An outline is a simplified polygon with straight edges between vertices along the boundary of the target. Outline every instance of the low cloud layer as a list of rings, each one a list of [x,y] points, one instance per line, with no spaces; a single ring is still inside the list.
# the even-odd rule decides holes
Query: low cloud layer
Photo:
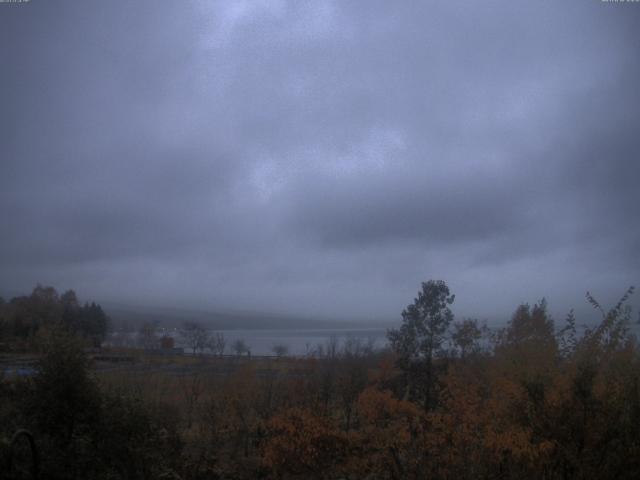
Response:
[[[558,313],[582,305],[587,288],[609,303],[640,278],[640,223],[638,219],[640,164],[640,5],[572,1],[566,2],[208,2],[34,1],[0,6],[0,106],[0,219],[0,290],[5,296],[28,290],[37,282],[78,290],[81,296],[114,302],[289,313],[302,316],[371,320],[397,319],[424,279],[443,278],[457,295],[457,313],[502,320],[521,302],[547,297]]]

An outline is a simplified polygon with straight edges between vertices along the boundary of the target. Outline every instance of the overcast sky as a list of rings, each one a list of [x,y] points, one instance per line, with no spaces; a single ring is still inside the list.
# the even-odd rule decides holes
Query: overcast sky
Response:
[[[290,1],[33,1],[23,4],[0,4],[0,292],[5,296],[28,291],[38,282],[76,290],[81,298],[132,304],[278,312],[336,319],[397,319],[425,279],[445,279],[456,296],[455,313],[492,319],[507,317],[520,302],[534,302],[545,295],[555,313],[583,307],[586,289],[608,304],[640,279],[640,4],[595,1]]]

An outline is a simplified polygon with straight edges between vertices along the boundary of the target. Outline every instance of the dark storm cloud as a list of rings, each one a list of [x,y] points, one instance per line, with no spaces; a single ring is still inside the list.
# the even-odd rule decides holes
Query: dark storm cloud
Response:
[[[0,5],[1,108],[0,216],[2,220],[0,288],[14,293],[41,281],[106,299],[145,303],[177,303],[219,308],[257,309],[364,318],[394,318],[425,278],[446,278],[457,293],[460,314],[505,315],[520,301],[533,301],[546,294],[562,310],[576,305],[585,289],[600,291],[608,300],[638,278],[640,242],[637,180],[640,176],[640,64],[640,9],[635,5],[588,2],[203,2],[33,2]]]
[[[467,178],[448,178],[430,181],[428,171],[416,177],[396,178],[385,175],[346,180],[330,178],[316,179],[314,184],[294,193],[289,192],[282,201],[292,208],[291,228],[309,235],[327,246],[342,247],[361,247],[379,242],[388,243],[407,241],[421,242],[432,247],[451,242],[475,241],[504,234],[508,231],[521,227],[522,220],[518,216],[522,206],[513,186],[500,184],[500,179],[471,176]]]

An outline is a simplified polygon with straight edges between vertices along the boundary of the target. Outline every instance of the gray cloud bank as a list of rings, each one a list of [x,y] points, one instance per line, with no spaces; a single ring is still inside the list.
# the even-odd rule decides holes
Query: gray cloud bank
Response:
[[[640,5],[576,1],[393,2],[299,1],[170,2],[34,1],[0,6],[0,219],[0,291],[6,294],[28,290],[36,281],[78,290],[82,296],[121,302],[277,312],[335,318],[396,319],[424,279],[444,278],[457,295],[457,313],[502,319],[520,302],[546,297],[559,312],[581,306],[587,288],[609,303],[640,278],[640,189]]]

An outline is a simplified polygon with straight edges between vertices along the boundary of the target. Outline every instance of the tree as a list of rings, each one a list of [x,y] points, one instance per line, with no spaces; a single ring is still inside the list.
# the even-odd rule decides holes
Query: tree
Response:
[[[183,323],[181,330],[181,334],[187,346],[192,349],[194,355],[199,351],[201,352],[209,343],[209,335],[206,329],[200,324],[194,321],[188,321]]]
[[[325,346],[326,353],[326,357],[330,359],[335,359],[338,355],[339,343],[339,339],[336,334],[332,334],[327,340]]]
[[[245,352],[249,353],[249,349],[247,345],[243,339],[238,339],[233,343],[232,348],[233,350],[237,356],[241,356]]]
[[[24,406],[28,418],[33,418],[36,432],[41,444],[47,445],[55,454],[46,456],[43,471],[48,471],[52,478],[73,478],[55,475],[56,470],[62,472],[75,470],[77,466],[76,454],[78,445],[84,442],[88,442],[87,425],[95,424],[100,418],[100,392],[97,384],[90,374],[87,357],[83,353],[82,344],[77,337],[70,336],[67,332],[55,330],[39,334],[44,354],[38,363],[38,372],[33,381],[32,395],[27,398]]]
[[[9,333],[8,310],[7,305],[4,299],[0,295],[0,340]]]
[[[363,391],[367,384],[368,378],[368,370],[366,361],[366,357],[359,355],[345,355],[341,360],[340,365],[336,372],[335,387],[343,412],[345,431],[349,431],[352,425],[353,416],[355,404],[359,394]]]
[[[548,316],[546,300],[544,298],[531,309],[528,304],[523,304],[519,306],[510,321],[506,330],[506,343],[511,345],[542,344],[546,346],[556,346],[556,341],[554,331],[554,324],[552,319]]]
[[[223,356],[225,349],[226,345],[226,341],[223,333],[217,332],[209,337],[208,347],[214,355]]]
[[[54,287],[38,285],[33,290],[30,296],[14,297],[4,308],[0,308],[0,321],[4,316],[4,330],[12,336],[25,338],[33,338],[41,327],[52,328],[61,328],[69,333],[92,341],[94,345],[99,346],[104,339],[109,326],[109,318],[98,304],[93,303],[80,306],[77,296],[73,290],[68,290],[59,296]]]
[[[433,400],[433,390],[436,376],[434,370],[434,357],[440,352],[448,328],[453,319],[453,314],[449,307],[453,302],[456,295],[451,295],[448,287],[444,281],[438,280],[432,280],[422,283],[422,290],[418,292],[418,297],[402,313],[403,321],[400,329],[391,329],[386,333],[389,341],[398,358],[398,366],[403,372],[406,378],[408,391],[415,390],[413,394],[421,397],[425,410],[430,410]]]
[[[74,333],[80,330],[80,312],[81,308],[75,292],[72,290],[67,290],[60,298],[63,308],[61,320],[62,326],[66,331]]]
[[[158,347],[158,338],[156,333],[157,327],[156,323],[149,322],[145,322],[140,328],[137,336],[137,340],[140,345],[141,346],[146,349],[153,349]]]
[[[288,355],[289,351],[289,347],[285,344],[281,343],[274,345],[271,350],[278,357],[282,357]]]
[[[73,430],[78,418],[84,414],[86,408],[95,408],[98,393],[97,388],[89,373],[88,361],[82,350],[82,345],[76,338],[54,329],[41,339],[44,355],[38,364],[38,373],[34,379],[35,392],[33,397],[36,404],[35,412],[37,412],[40,429],[48,433],[66,435],[67,439],[71,439]]]
[[[566,318],[566,324],[559,332],[557,336],[561,355],[564,359],[570,357],[575,351],[578,342],[576,325],[576,321],[573,309],[569,311],[569,312]]]
[[[462,359],[471,354],[478,352],[480,349],[479,341],[482,336],[482,328],[478,326],[478,321],[474,319],[466,319],[459,322],[454,322],[453,327],[453,331],[451,335],[451,339],[459,354]]]
[[[192,427],[194,413],[198,404],[199,400],[205,389],[205,385],[199,371],[194,371],[196,372],[184,374],[179,377],[179,384],[184,397],[187,429]]]
[[[333,472],[344,460],[347,454],[347,436],[332,423],[330,418],[321,416],[309,409],[293,408],[284,411],[270,419],[267,423],[267,440],[263,448],[263,462],[276,473],[276,478],[288,474],[302,478],[332,478],[328,475],[319,476],[320,472]]]
[[[559,355],[555,331],[554,322],[548,314],[546,301],[543,299],[531,308],[528,304],[521,304],[514,313],[506,328],[498,333],[498,341],[496,347],[497,357],[508,358],[510,362],[503,362],[515,371],[522,380],[530,381],[534,379],[538,381],[543,377],[547,377],[547,373],[552,368]]]
[[[90,304],[85,304],[80,313],[80,318],[79,333],[83,336],[92,340],[94,346],[100,346],[100,345],[106,336],[109,326],[109,319],[100,306],[94,302]]]
[[[595,344],[599,344],[602,348],[604,352],[608,352],[623,348],[629,335],[632,312],[631,306],[626,304],[636,288],[631,285],[615,306],[606,312],[595,298],[588,292],[585,294],[588,301],[602,316],[602,322],[594,329],[587,329],[585,333],[585,342],[592,348]]]
[[[393,479],[410,478],[427,478],[421,471],[421,463],[430,455],[426,455],[420,438],[423,430],[424,418],[419,406],[411,402],[396,399],[389,391],[381,391],[373,387],[368,387],[359,394],[356,404],[359,422],[359,430],[349,435],[351,456],[348,468],[355,478],[389,478]]]

